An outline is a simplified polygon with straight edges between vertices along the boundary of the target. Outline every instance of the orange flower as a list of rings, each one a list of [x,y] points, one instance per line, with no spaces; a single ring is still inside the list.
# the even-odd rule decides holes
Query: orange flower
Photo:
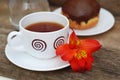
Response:
[[[60,46],[56,49],[56,54],[61,56],[61,58],[65,61],[69,61],[70,64],[73,71],[79,72],[83,72],[87,70],[91,70],[93,61],[94,61],[92,54],[94,52],[100,49],[101,47],[100,43],[96,40],[92,39],[87,39],[81,40],[76,36],[74,30],[70,36],[69,43],[70,44],[64,44]]]

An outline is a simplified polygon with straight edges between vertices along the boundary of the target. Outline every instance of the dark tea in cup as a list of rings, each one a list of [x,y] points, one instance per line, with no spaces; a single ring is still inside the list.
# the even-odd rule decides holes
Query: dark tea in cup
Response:
[[[31,24],[25,27],[26,29],[34,32],[50,32],[59,30],[63,28],[63,25],[59,24],[60,23],[50,22],[41,22],[37,23]]]

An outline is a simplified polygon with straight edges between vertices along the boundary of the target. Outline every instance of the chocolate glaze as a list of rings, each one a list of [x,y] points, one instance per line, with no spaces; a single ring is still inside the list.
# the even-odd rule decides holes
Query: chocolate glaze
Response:
[[[91,18],[96,17],[94,16],[98,16],[100,9],[100,4],[95,0],[67,0],[62,7],[62,9],[63,13],[68,14],[70,19],[77,21],[77,23],[81,23],[79,22],[84,21],[86,22]]]

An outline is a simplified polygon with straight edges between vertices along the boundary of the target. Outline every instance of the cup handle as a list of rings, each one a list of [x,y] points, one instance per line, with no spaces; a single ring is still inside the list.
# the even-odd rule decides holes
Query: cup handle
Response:
[[[16,31],[11,31],[13,32],[10,32],[7,38],[8,45],[14,49],[17,50],[21,51],[25,51],[24,48],[24,47],[21,42],[21,38],[20,37],[21,33]]]

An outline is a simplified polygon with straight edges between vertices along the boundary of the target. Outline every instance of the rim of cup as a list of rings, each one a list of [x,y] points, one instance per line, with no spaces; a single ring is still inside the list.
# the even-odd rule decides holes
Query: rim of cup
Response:
[[[28,14],[20,19],[19,24],[19,31],[21,29],[26,32],[30,33],[39,34],[53,34],[57,32],[63,31],[64,29],[69,28],[69,19],[68,21],[67,17],[64,16],[64,15],[52,12],[35,12]],[[36,14],[50,14],[59,16],[65,19],[67,23],[66,26],[59,30],[48,32],[36,32],[25,29],[25,27],[22,27],[22,21],[26,18],[30,16],[31,16]],[[31,22],[31,24],[32,24],[32,23]]]

